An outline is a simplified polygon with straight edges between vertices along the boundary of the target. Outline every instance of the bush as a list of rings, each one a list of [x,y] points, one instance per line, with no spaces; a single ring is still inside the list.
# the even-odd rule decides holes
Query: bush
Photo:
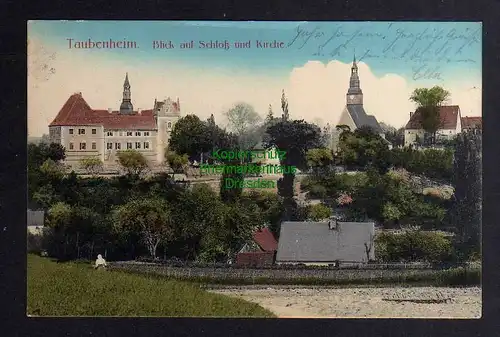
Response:
[[[417,230],[410,230],[400,234],[386,233],[382,233],[377,236],[375,240],[375,248],[377,259],[386,262],[403,262],[424,261],[433,263],[450,261],[453,257],[453,250],[451,241],[441,233],[437,232],[428,232]]]

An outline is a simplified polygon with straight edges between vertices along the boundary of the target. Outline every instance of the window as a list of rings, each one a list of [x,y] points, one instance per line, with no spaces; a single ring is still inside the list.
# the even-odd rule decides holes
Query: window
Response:
[[[144,136],[148,136],[151,134],[148,132],[144,132]]]
[[[170,130],[171,126],[171,122],[168,122],[168,127]]]
[[[113,132],[109,131],[107,132],[107,136],[113,136]]]
[[[74,134],[74,130],[72,128],[70,129],[69,130],[69,134]]]
[[[149,149],[149,142],[144,142],[144,149]]]
[[[142,148],[141,147],[141,143],[140,142],[136,142],[135,144],[135,148],[138,149]]]
[[[141,136],[141,132],[135,132],[135,136]]]
[[[78,134],[83,135],[85,135],[85,129],[79,129],[78,132]]]
[[[71,141],[69,144],[69,149],[72,150],[74,149],[74,145]]]
[[[107,143],[107,148],[108,150],[112,149],[112,143]]]
[[[122,136],[123,134],[124,133],[120,131],[119,134],[119,136]]]
[[[127,142],[127,149],[132,149],[132,143],[131,142]]]
[[[121,144],[119,143],[115,143],[115,148],[116,150],[120,150],[121,148]]]
[[[92,142],[92,150],[96,150],[97,146],[96,148],[96,142]]]
[[[131,136],[134,134],[131,132],[127,132],[126,134],[127,136]]]
[[[93,135],[97,134],[97,129],[92,129],[92,133]]]
[[[80,143],[80,150],[86,150],[86,143]]]

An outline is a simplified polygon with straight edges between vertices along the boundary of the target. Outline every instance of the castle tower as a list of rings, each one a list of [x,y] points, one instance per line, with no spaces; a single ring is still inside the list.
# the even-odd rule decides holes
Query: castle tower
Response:
[[[126,77],[123,86],[123,97],[122,102],[120,106],[120,114],[132,114],[133,112],[133,106],[131,102],[131,88],[128,77],[128,73],[126,73]]]

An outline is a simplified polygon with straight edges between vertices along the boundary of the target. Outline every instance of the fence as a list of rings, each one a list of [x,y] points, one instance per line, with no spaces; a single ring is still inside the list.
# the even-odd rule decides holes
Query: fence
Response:
[[[349,269],[319,268],[315,269],[309,268],[282,269],[270,268],[227,268],[207,267],[174,267],[160,264],[139,262],[109,262],[110,269],[122,270],[134,273],[149,274],[176,278],[180,279],[207,280],[214,283],[226,283],[246,284],[269,283],[291,284],[295,282],[300,283],[331,283],[344,284],[397,283],[430,281],[431,282],[442,282],[447,275],[448,271],[425,268],[412,269],[408,268],[390,269],[376,269],[372,268],[364,269]],[[462,269],[460,283],[472,281],[467,281],[469,271]],[[474,270],[476,274],[481,272]],[[466,281],[461,281],[465,277]]]

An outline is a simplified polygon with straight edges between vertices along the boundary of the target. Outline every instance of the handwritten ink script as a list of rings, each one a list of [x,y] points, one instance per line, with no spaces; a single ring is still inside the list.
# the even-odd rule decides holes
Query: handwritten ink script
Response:
[[[401,60],[412,64],[413,80],[425,79],[442,80],[440,69],[441,65],[448,63],[476,63],[476,61],[464,55],[474,46],[481,43],[481,28],[473,29],[468,28],[460,30],[453,28],[426,28],[416,32],[403,28],[396,23],[388,23],[386,27],[377,32],[362,28],[354,30],[348,30],[342,23],[330,30],[322,29],[318,26],[312,27],[302,25],[297,27],[292,38],[286,45],[290,48],[302,49],[306,47],[313,49],[313,56],[324,57],[339,57],[361,45],[361,52],[358,58],[359,61],[372,59],[385,60]]]

